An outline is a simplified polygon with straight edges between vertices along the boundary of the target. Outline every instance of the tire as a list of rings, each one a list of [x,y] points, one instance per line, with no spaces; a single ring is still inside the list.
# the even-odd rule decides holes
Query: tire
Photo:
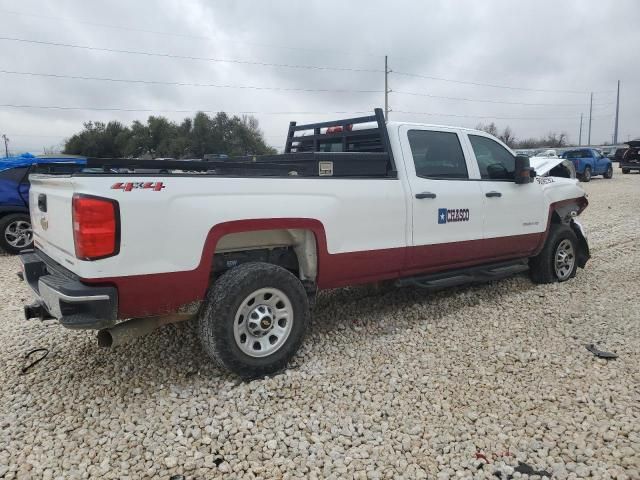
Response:
[[[584,182],[590,182],[592,177],[591,169],[588,165],[587,167],[585,167],[584,171],[581,177],[581,181]]]
[[[613,176],[613,166],[610,164],[607,169],[603,176],[606,179],[611,179]]]
[[[536,257],[531,258],[529,262],[530,270],[530,277],[534,283],[543,284],[558,282],[563,282],[575,277],[577,269],[577,263],[578,241],[575,234],[568,225],[562,224],[552,224],[548,237],[542,250]],[[566,255],[564,256],[565,263],[558,257],[562,254]],[[558,258],[558,264],[555,262]],[[572,255],[572,259],[568,258]]]
[[[625,168],[622,168],[622,173],[625,174],[629,174],[630,172],[630,170]]]
[[[205,350],[213,360],[225,368],[246,379],[268,375],[284,369],[301,345],[310,320],[308,296],[300,280],[284,268],[269,263],[251,262],[234,267],[221,276],[209,289],[199,320],[199,337]]]
[[[32,247],[33,239],[30,217],[25,214],[11,214],[4,217],[0,218],[0,248],[11,254],[17,254],[21,251]]]

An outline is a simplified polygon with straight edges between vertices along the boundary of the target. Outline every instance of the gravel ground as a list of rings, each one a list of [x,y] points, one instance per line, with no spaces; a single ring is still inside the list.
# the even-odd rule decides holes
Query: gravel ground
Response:
[[[25,323],[20,310],[31,295],[16,277],[17,258],[0,257],[0,478],[68,479],[209,478],[498,478],[527,478],[513,469],[521,461],[556,478],[640,479],[640,470],[640,212],[640,175],[621,175],[618,169],[612,181],[597,179],[586,185],[591,203],[582,218],[590,236],[593,259],[570,283],[535,286],[524,275],[492,284],[460,288],[432,294],[410,289],[375,292],[371,289],[342,289],[320,296],[310,333],[291,370],[273,377],[244,383],[212,366],[199,345],[192,326],[169,326],[130,345],[108,351],[98,350],[92,333],[64,330],[53,321]],[[50,349],[49,357],[21,376],[26,351],[42,347]],[[620,356],[612,362],[596,358],[584,348],[585,343],[594,343]],[[490,464],[474,454],[484,452]]]

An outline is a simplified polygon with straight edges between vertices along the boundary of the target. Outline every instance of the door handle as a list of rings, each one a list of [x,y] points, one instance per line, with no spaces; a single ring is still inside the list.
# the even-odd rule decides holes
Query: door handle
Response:
[[[436,194],[435,193],[427,192],[423,192],[415,195],[415,198],[418,199],[423,199],[427,198],[432,199],[436,198]]]
[[[496,191],[486,192],[485,196],[490,198],[493,197],[500,197],[503,195],[499,192]]]

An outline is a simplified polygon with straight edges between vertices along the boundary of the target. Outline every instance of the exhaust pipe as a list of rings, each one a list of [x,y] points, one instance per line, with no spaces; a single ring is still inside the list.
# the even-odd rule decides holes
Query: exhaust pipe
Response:
[[[137,318],[122,322],[110,328],[100,330],[97,335],[98,346],[107,348],[121,345],[148,334],[160,327],[167,324],[186,321],[194,317],[190,314],[174,314],[170,315],[153,317]]]

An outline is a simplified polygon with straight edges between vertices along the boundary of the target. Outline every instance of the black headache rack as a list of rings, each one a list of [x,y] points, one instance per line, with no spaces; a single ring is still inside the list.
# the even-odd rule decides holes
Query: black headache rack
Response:
[[[85,165],[73,165],[67,164],[63,166],[39,165],[33,169],[33,173],[61,174],[78,173],[83,174],[154,175],[177,174],[201,174],[227,176],[254,176],[277,177],[290,176],[313,177],[357,177],[394,178],[397,174],[390,146],[385,120],[381,109],[375,109],[375,115],[355,118],[302,125],[291,122],[284,154],[234,157],[216,161],[184,160],[180,161],[109,158],[88,158]],[[354,126],[375,122],[375,127],[354,129]],[[295,135],[299,133],[312,131],[312,135]]]

